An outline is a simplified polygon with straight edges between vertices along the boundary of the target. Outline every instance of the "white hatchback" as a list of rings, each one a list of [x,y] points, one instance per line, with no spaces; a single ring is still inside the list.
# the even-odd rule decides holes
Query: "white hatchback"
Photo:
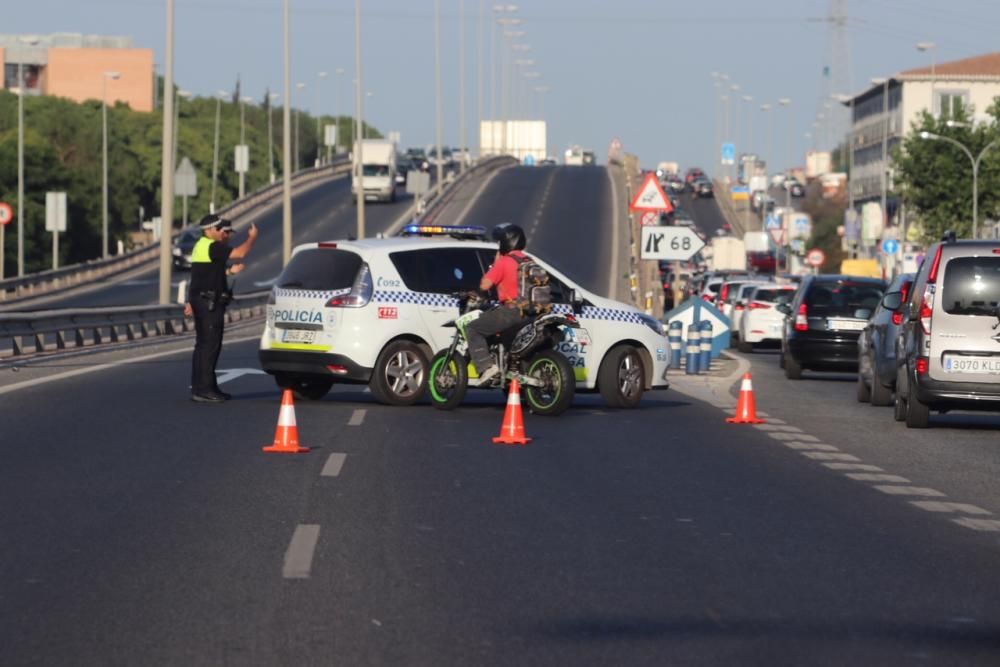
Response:
[[[772,283],[762,283],[754,286],[755,288],[747,297],[740,323],[738,350],[742,352],[753,352],[753,345],[767,342],[780,343],[785,315],[775,308],[780,303],[790,303],[797,289],[795,285]]]
[[[496,244],[477,240],[486,233],[482,228],[426,227],[411,226],[404,231],[417,236],[314,243],[298,246],[271,291],[259,351],[262,369],[275,376],[278,386],[294,389],[301,397],[317,399],[325,395],[335,382],[367,384],[377,401],[394,405],[409,405],[420,399],[426,388],[430,358],[450,344],[454,330],[443,325],[460,315],[455,293],[476,289],[495,256]],[[558,346],[574,368],[578,391],[599,391],[610,407],[636,407],[644,390],[667,387],[668,343],[661,323],[630,305],[599,296],[585,290],[541,258],[532,255],[549,273],[554,309],[576,312],[586,335]]]

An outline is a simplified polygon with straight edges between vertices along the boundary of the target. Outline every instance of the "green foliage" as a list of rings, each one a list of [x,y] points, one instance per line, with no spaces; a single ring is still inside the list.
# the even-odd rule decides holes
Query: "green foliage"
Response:
[[[955,230],[959,237],[970,237],[972,232],[972,190],[973,172],[972,161],[960,148],[944,140],[921,138],[920,133],[924,131],[952,139],[967,147],[974,157],[993,141],[1000,140],[1000,102],[995,102],[989,110],[990,122],[969,127],[948,127],[948,120],[971,124],[971,110],[961,109],[953,116],[935,117],[925,112],[915,121],[901,146],[893,155],[897,189],[918,219],[924,242],[936,241],[947,229]],[[978,171],[978,217],[980,231],[986,218],[996,219],[1000,209],[1000,142],[983,154]]]
[[[102,253],[102,103],[92,100],[78,104],[67,99],[51,97],[28,97],[24,98],[25,270],[30,273],[51,267],[51,234],[45,231],[45,192],[67,191],[68,217],[66,234],[60,234],[60,265],[98,258]],[[118,240],[128,243],[129,233],[140,231],[140,222],[160,214],[162,108],[151,113],[137,112],[121,104],[108,108],[108,205],[109,247],[114,253]],[[198,195],[188,201],[189,221],[194,221],[207,213],[211,202],[216,110],[219,103],[219,158],[215,198],[216,208],[221,208],[238,197],[238,176],[234,171],[234,149],[240,140],[241,118],[239,105],[210,98],[179,99],[178,163],[187,156],[197,171]],[[0,89],[0,200],[17,209],[18,98],[12,93]],[[247,194],[270,183],[268,148],[268,111],[262,106],[247,105],[244,109],[246,143],[250,146],[250,170],[245,178]],[[298,119],[299,168],[313,166],[318,142],[316,118],[302,112]],[[16,275],[17,220],[6,226],[5,276]],[[277,178],[281,176],[282,108],[274,108],[272,153]],[[340,145],[350,147],[354,119],[340,118]],[[183,206],[179,197],[174,206],[174,229],[178,228]],[[319,125],[333,124],[335,119],[324,115]],[[364,128],[373,136],[382,136],[373,128]],[[296,126],[293,109],[293,133]]]
[[[808,196],[803,205],[803,211],[809,213],[813,222],[813,228],[812,235],[806,244],[807,248],[820,248],[824,253],[826,258],[824,264],[820,268],[821,273],[837,273],[845,256],[842,250],[841,238],[837,231],[839,226],[843,224],[846,201],[843,197],[836,197],[828,199],[823,198],[817,188],[811,188]]]

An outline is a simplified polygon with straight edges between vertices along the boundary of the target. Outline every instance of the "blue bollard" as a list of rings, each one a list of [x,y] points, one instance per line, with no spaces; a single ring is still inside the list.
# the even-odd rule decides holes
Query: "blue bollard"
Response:
[[[683,328],[683,323],[678,320],[669,323],[668,338],[670,353],[669,368],[678,370],[681,366],[682,352]]]
[[[686,374],[690,375],[699,373],[700,347],[700,331],[697,324],[690,324],[687,330],[686,369]]]
[[[702,371],[709,372],[711,365],[713,342],[713,329],[711,321],[707,320],[703,320],[700,324],[700,359],[699,366]]]

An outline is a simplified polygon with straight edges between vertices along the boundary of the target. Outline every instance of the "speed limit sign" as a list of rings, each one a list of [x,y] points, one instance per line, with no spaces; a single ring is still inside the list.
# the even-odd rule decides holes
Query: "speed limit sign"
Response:
[[[825,254],[820,248],[815,248],[810,250],[809,250],[806,256],[806,263],[814,267],[820,267],[826,260]]]
[[[0,202],[0,225],[7,225],[12,221],[14,217],[14,213],[12,207],[8,204],[4,202]]]

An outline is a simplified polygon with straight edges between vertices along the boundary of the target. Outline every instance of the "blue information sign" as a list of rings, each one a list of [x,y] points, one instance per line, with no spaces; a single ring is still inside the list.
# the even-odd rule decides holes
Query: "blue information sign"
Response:
[[[736,156],[735,145],[732,143],[723,143],[721,149],[721,158],[722,164],[735,164],[735,154]]]
[[[900,246],[898,240],[894,239],[887,239],[882,242],[882,250],[885,254],[892,255],[896,254],[898,251]]]

